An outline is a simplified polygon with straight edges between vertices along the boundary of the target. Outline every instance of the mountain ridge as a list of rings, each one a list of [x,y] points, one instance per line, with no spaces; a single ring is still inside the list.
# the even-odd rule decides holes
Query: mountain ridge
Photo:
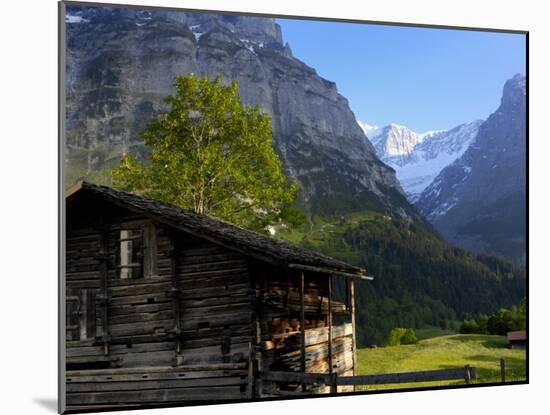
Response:
[[[518,74],[504,84],[500,106],[480,127],[475,140],[461,157],[445,168],[423,192],[418,200],[417,205],[439,232],[450,242],[475,251],[504,256],[521,265],[525,265],[526,223],[526,81],[524,75]]]
[[[481,121],[476,121],[469,123],[465,123],[448,130],[433,130],[423,133],[417,133],[404,126],[392,124],[382,127],[377,127],[359,122],[375,149],[380,159],[391,167],[395,169],[397,177],[406,193],[410,202],[414,204],[424,189],[432,182],[442,169],[449,165],[462,155],[474,139]]]
[[[163,112],[162,98],[172,93],[172,83],[175,75],[192,73],[214,77],[220,74],[225,82],[238,81],[240,97],[245,105],[257,105],[272,118],[274,146],[283,162],[286,174],[300,184],[300,205],[310,211],[334,214],[367,208],[426,223],[417,210],[407,200],[393,170],[379,160],[372,146],[357,123],[346,98],[339,94],[335,83],[320,77],[315,70],[293,56],[289,45],[284,43],[279,25],[272,19],[211,14],[155,11],[138,11],[130,9],[69,6],[67,22],[68,33],[67,74],[67,161],[71,178],[81,178],[116,162],[122,153],[129,152],[146,159],[147,154],[137,137],[148,121]]]

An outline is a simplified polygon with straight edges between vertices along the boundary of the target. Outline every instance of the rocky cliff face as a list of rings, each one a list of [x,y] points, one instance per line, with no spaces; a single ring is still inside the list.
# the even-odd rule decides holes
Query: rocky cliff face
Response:
[[[315,70],[294,57],[288,44],[284,45],[280,27],[273,19],[221,15],[69,6],[67,14],[68,41],[67,50],[67,161],[71,177],[82,176],[116,162],[122,153],[128,151],[145,156],[137,137],[148,121],[163,110],[162,97],[172,93],[172,83],[175,75],[193,73],[200,75],[221,76],[226,81],[238,80],[241,100],[246,104],[257,104],[273,118],[274,146],[283,161],[287,173],[301,184],[301,203],[313,212],[334,213],[353,210],[373,209],[411,218],[419,218],[418,213],[406,200],[393,170],[379,160],[373,148],[358,125],[346,99],[339,94],[334,83],[320,77]]]
[[[517,75],[505,83],[500,107],[480,126],[476,138],[463,155],[452,164],[444,169],[422,193],[417,203],[422,212],[448,241],[472,250],[505,256],[522,265],[525,261],[526,203],[526,81],[524,76]]]

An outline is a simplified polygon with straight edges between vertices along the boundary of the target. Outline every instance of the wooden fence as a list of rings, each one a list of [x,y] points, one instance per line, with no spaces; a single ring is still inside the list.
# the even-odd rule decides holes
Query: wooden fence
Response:
[[[456,380],[462,380],[468,385],[476,376],[476,368],[468,365],[460,368],[456,368],[437,370],[383,374],[352,376],[339,376],[335,373],[330,374],[272,371],[264,371],[260,372],[260,380],[264,382],[278,382],[302,384],[303,385],[309,384],[330,385],[332,393],[336,392],[338,386],[349,386],[390,384],[422,382]]]

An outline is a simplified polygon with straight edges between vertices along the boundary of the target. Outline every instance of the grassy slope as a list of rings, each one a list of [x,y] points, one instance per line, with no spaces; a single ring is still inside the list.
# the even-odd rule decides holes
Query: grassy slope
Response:
[[[506,363],[506,380],[515,381],[525,380],[526,372],[526,350],[508,348],[505,337],[501,336],[479,335],[450,335],[421,340],[415,345],[406,345],[373,349],[364,348],[358,350],[358,374],[373,374],[403,372],[461,367],[467,364],[477,368],[477,378],[474,384],[500,382],[500,358],[504,358]],[[389,389],[436,386],[455,384],[465,384],[461,381],[452,381],[448,382],[429,382],[409,384],[370,386],[363,390]]]
[[[312,245],[321,245],[326,238],[326,234],[337,233],[342,233],[348,226],[352,226],[364,221],[368,221],[382,215],[375,212],[369,211],[360,212],[343,215],[339,218],[334,218],[330,220],[317,215],[312,216],[310,223],[301,227],[301,229],[290,229],[279,230],[277,236],[293,243],[300,245],[305,237]]]
[[[435,337],[451,335],[457,333],[457,330],[447,329],[447,330],[434,326],[427,327],[420,329],[414,329],[414,331],[418,340],[423,340]],[[458,321],[454,321],[455,327],[459,327],[462,322]]]

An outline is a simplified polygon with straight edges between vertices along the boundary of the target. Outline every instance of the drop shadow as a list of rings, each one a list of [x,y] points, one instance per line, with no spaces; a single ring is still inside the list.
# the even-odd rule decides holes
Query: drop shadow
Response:
[[[43,407],[55,413],[57,413],[57,399],[53,398],[36,398],[35,397],[34,402]]]

